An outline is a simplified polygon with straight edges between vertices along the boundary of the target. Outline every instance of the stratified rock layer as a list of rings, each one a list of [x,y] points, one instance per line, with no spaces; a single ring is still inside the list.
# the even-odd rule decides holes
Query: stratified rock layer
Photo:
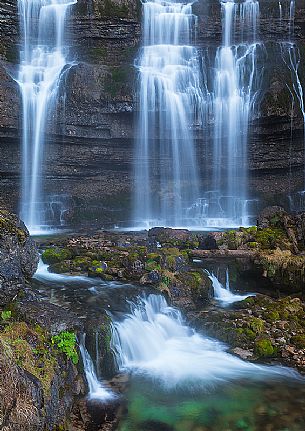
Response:
[[[75,64],[70,70],[62,84],[56,115],[50,116],[45,170],[47,195],[55,194],[72,196],[73,210],[69,215],[69,221],[77,224],[87,222],[101,222],[111,224],[130,219],[132,202],[133,180],[133,169],[132,165],[138,104],[136,94],[137,72],[133,64],[141,43],[141,3],[136,0],[80,0],[73,8],[73,13],[67,24],[71,57],[75,59]],[[258,98],[260,103],[252,121],[249,148],[250,188],[251,196],[260,198],[262,205],[279,204],[289,207],[288,194],[304,189],[304,147],[303,118],[298,100],[293,90],[293,77],[281,54],[281,42],[289,41],[289,1],[283,2],[283,17],[280,21],[278,1],[260,0],[259,40],[264,43],[257,65],[263,73],[263,85]],[[15,81],[18,60],[19,38],[17,0],[1,0],[0,5],[0,132],[1,159],[0,164],[1,205],[16,209],[20,191],[20,157],[21,107],[18,86]],[[212,71],[216,49],[221,43],[221,28],[220,5],[217,0],[201,1],[194,5],[194,12],[199,18],[196,45],[205,59],[208,50],[209,64]],[[299,78],[304,88],[304,74],[305,10],[302,0],[295,0],[294,40],[300,49]],[[197,154],[202,178],[211,178],[212,139],[195,130]],[[203,179],[202,190],[207,188],[206,180]]]

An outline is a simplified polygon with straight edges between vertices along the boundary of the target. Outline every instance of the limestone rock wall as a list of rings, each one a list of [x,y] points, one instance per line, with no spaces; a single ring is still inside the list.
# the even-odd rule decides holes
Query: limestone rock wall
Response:
[[[84,220],[106,223],[114,223],[128,219],[132,201],[132,167],[133,145],[136,132],[137,102],[136,91],[137,73],[133,64],[141,43],[141,3],[137,0],[79,0],[67,23],[71,57],[75,62],[63,78],[58,104],[57,115],[50,118],[46,151],[46,165],[45,170],[47,194],[65,194],[73,197],[74,209],[71,219],[77,224]],[[289,27],[288,13],[290,1],[282,1],[283,17],[280,21],[278,1],[260,0],[259,40],[265,44],[258,63],[263,73],[263,87],[259,98],[260,103],[252,122],[249,150],[251,196],[261,198],[262,205],[277,203],[288,207],[288,193],[304,189],[304,145],[303,118],[293,86],[293,77],[281,55],[281,42],[288,41]],[[20,40],[18,25],[17,0],[0,0],[0,188],[0,206],[17,209],[20,184],[20,137],[22,128],[19,90],[15,81]],[[213,66],[216,48],[221,44],[221,19],[219,2],[215,0],[200,1],[193,8],[198,17],[198,35],[196,43],[203,56],[209,58],[209,67]],[[294,24],[294,40],[300,52],[299,76],[305,90],[305,7],[302,0],[296,0],[296,12]],[[210,175],[212,140],[208,133],[203,136],[198,133],[196,146],[203,179]]]

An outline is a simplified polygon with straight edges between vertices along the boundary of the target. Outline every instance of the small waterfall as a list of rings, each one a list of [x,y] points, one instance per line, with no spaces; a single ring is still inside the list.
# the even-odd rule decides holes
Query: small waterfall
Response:
[[[185,324],[181,315],[177,309],[169,307],[165,299],[160,295],[150,295],[146,298],[139,298],[138,303],[131,304],[131,312],[121,321],[113,319],[112,347],[120,370],[128,370],[157,379],[168,388],[185,383],[191,388],[207,387],[218,383],[240,378],[249,378],[256,379],[289,376],[295,377],[298,375],[291,370],[280,367],[267,367],[245,362],[226,352],[226,348],[222,343],[200,335]]]
[[[84,370],[89,390],[88,398],[91,400],[109,401],[111,399],[115,398],[115,396],[111,391],[104,387],[98,379],[95,371],[93,362],[89,353],[85,346],[85,335],[83,335],[82,339],[79,345],[80,350],[83,362]]]
[[[219,301],[222,305],[228,305],[238,301],[241,301],[245,299],[250,296],[255,296],[254,294],[248,293],[250,294],[241,295],[232,293],[230,289],[229,271],[227,267],[226,274],[226,283],[225,288],[223,285],[220,281],[219,279],[213,272],[211,273],[207,271],[208,276],[212,282],[213,289],[214,293],[214,298]]]
[[[247,0],[239,4],[230,0],[221,2],[223,37],[223,44],[217,51],[216,55],[213,99],[214,121],[213,172],[212,186],[220,197],[226,197],[227,205],[223,213],[215,212],[212,217],[223,219],[224,226],[233,225],[249,225],[249,216],[246,205],[248,190],[248,165],[247,154],[249,121],[260,87],[260,75],[257,69],[258,43],[256,42],[259,13],[259,2],[255,0]],[[241,42],[235,43],[235,28],[237,24]]]
[[[201,121],[202,97],[200,86],[200,64],[197,50],[190,44],[196,25],[196,18],[192,13],[192,3],[184,3],[156,0],[143,3],[144,20],[143,24],[144,44],[140,57],[136,62],[140,77],[139,106],[139,124],[135,155],[135,219],[138,223],[147,227],[159,224],[170,226],[178,226],[183,224],[186,208],[199,197],[198,188],[198,179],[192,126]]]
[[[23,36],[23,43],[20,54],[20,66],[17,80],[22,94],[23,116],[23,143],[21,207],[21,216],[31,232],[39,231],[45,223],[44,217],[43,168],[44,149],[46,128],[56,101],[61,75],[68,62],[66,56],[67,52],[64,42],[65,19],[70,7],[78,0],[18,0],[21,32]]]

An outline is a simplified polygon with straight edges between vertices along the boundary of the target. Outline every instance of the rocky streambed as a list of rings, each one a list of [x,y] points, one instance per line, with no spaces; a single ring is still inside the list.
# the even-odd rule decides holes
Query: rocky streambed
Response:
[[[32,279],[38,263],[38,252],[24,225],[14,216],[6,212],[0,213],[1,255],[1,320],[0,324],[1,367],[11,371],[2,375],[1,390],[0,417],[3,429],[55,430],[144,429],[139,423],[122,429],[118,417],[128,424],[131,419],[126,414],[135,395],[104,404],[86,401],[87,384],[77,343],[86,332],[86,347],[92,358],[98,379],[109,381],[104,384],[118,394],[134,390],[135,382],[118,373],[112,350],[112,319],[123,319],[129,308],[128,301],[137,302],[140,295],[162,294],[171,305],[181,310],[186,319],[198,332],[225,342],[234,356],[259,364],[273,364],[286,365],[305,373],[305,307],[304,303],[305,233],[305,213],[293,217],[277,206],[266,209],[259,218],[257,226],[222,232],[199,233],[173,229],[155,228],[147,232],[127,233],[98,231],[89,235],[71,235],[37,239],[41,260],[36,277]],[[215,288],[212,273],[223,287],[230,280],[231,294],[246,295],[248,291],[257,294],[241,301],[223,304],[215,298]],[[258,426],[228,429],[266,429]],[[212,427],[199,429],[219,429],[216,421]],[[168,429],[179,429],[173,424]],[[29,413],[25,419],[24,408]]]

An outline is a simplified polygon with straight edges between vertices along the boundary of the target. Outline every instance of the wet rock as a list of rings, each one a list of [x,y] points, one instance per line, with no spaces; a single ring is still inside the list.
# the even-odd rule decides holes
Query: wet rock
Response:
[[[197,236],[189,231],[185,229],[176,229],[160,227],[156,227],[148,230],[148,238],[150,243],[153,244],[159,243],[162,246],[167,247],[169,246],[181,248],[181,247],[186,248],[193,248],[198,247],[199,243]]]
[[[233,349],[232,348],[232,352],[238,356],[242,359],[245,360],[249,360],[253,358],[253,352],[237,347]]]
[[[80,331],[83,329],[83,324],[79,318],[71,311],[59,306],[43,301],[21,301],[16,304],[16,310],[20,318],[26,322],[33,325],[37,324],[46,330],[49,334],[54,335],[58,334],[63,331],[75,330]]]
[[[0,404],[0,417],[2,421],[1,425],[11,431],[22,429],[40,431],[54,429],[64,423],[72,407],[74,398],[79,395],[83,387],[82,380],[76,368],[71,361],[55,349],[48,334],[41,327],[28,325],[23,322],[11,322],[6,324],[5,328],[1,327],[0,336],[0,368],[7,371],[0,376],[1,397]]]
[[[210,336],[218,338],[227,343],[231,347],[232,352],[246,359],[265,361],[271,359],[298,368],[301,372],[305,372],[305,361],[303,340],[305,333],[304,321],[305,317],[305,306],[299,298],[286,297],[276,300],[264,295],[258,295],[254,297],[250,297],[243,301],[234,304],[234,309],[212,309],[207,312],[200,311],[190,314],[194,324]]]
[[[0,209],[0,305],[3,305],[12,300],[25,285],[25,282],[33,275],[37,268],[39,256],[35,243],[30,237],[27,229],[22,221],[16,215]]]
[[[288,215],[286,211],[282,207],[278,206],[270,206],[272,207],[267,207],[259,214],[257,222],[257,227],[261,229],[263,229],[276,226],[281,221],[282,221],[283,216],[287,216]]]

